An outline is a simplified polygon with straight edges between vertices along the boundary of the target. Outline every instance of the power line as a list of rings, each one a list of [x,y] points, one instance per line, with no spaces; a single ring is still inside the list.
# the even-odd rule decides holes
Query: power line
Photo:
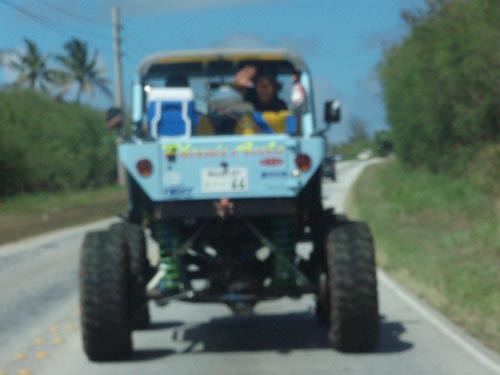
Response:
[[[8,6],[24,16],[30,19],[40,25],[61,36],[65,38],[71,38],[74,36],[69,34],[69,33],[58,28],[46,18],[37,15],[28,9],[24,7],[14,3],[9,0],[0,0],[0,2]],[[138,63],[138,62],[125,53],[122,54],[122,55],[129,66],[135,69]],[[131,47],[136,52],[143,48],[132,44],[128,44],[129,48]],[[101,44],[104,42],[101,40],[93,42],[96,44]],[[112,40],[112,36],[105,36],[111,40]],[[145,54],[147,52],[145,51],[141,55]],[[107,43],[105,47],[109,47]]]
[[[93,31],[79,29],[78,27],[62,24],[56,25],[49,19],[38,15],[34,13],[28,9],[20,5],[14,3],[9,0],[0,0],[0,2],[12,8],[23,15],[63,37],[71,39],[74,33],[82,35],[88,34],[92,35],[101,39],[105,38],[111,41],[112,37],[108,35],[102,33],[92,32]],[[61,30],[61,27],[66,29],[68,30]],[[99,42],[103,41],[99,40]]]
[[[19,5],[13,3],[7,0],[0,0],[0,2],[12,8],[20,13],[52,31],[64,37],[67,37],[66,33],[54,28],[46,22],[48,21],[46,20],[45,20],[41,17],[37,16],[27,9]]]
[[[37,2],[59,13],[67,16],[72,17],[84,23],[94,26],[96,21],[90,18],[77,13],[65,8],[63,8],[42,0],[37,0]],[[132,34],[128,34],[125,40],[121,38],[122,42],[126,42],[126,39],[133,39],[133,43],[123,43],[128,45],[128,48],[132,48],[135,52],[139,52],[140,55],[146,55],[151,48],[143,45],[141,41]],[[106,35],[89,31],[88,32],[100,37],[104,37],[108,39],[112,39],[110,35]],[[125,57],[125,55],[121,55]]]
[[[30,10],[20,5],[14,3],[9,0],[0,0],[0,2],[8,6],[28,18],[53,32],[65,38],[72,38],[73,31],[69,29],[77,30],[77,34],[83,35],[87,34],[87,36],[92,35],[96,36],[100,39],[93,43],[103,45],[102,37],[112,42],[112,36],[87,30],[79,30],[73,26],[65,25],[60,25],[57,27],[48,19],[34,13]],[[141,55],[147,54],[147,49],[138,43],[127,43],[129,50],[130,48]],[[124,57],[128,63],[135,66],[136,62],[124,53]],[[62,8],[53,6],[53,8],[61,12],[72,16],[73,12],[65,11]],[[68,30],[61,30],[61,26]],[[85,17],[78,17],[82,19],[88,19]],[[107,48],[110,46],[106,43],[105,47]],[[49,4],[42,4],[49,6]],[[43,3],[39,0],[38,0],[38,2]],[[67,31],[71,31],[71,33]]]
[[[79,20],[84,23],[91,24],[89,25],[95,26],[95,20],[92,19],[81,14],[77,13],[65,8],[60,7],[51,3],[46,2],[41,0],[37,0],[38,3],[43,5],[46,7],[56,11],[65,15]]]
[[[95,22],[91,19],[68,10],[39,0],[37,2],[65,16],[78,19],[83,22],[90,25],[95,26]],[[101,38],[105,38],[111,41],[112,39],[111,35],[104,33],[99,32],[86,29],[79,28],[78,26],[65,24],[60,22],[60,25],[69,29],[73,29],[80,33],[85,33]]]
[[[155,49],[148,45],[143,43],[143,40],[139,41],[139,39],[136,35],[127,33],[126,32],[125,37],[126,39],[133,40],[133,45],[137,47],[143,51],[141,52],[147,53],[152,50],[154,51]]]

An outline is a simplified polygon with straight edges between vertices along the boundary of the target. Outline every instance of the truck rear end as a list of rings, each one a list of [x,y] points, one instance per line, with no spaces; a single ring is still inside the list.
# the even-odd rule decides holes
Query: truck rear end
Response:
[[[132,348],[131,329],[148,327],[149,320],[148,299],[163,305],[175,300],[224,303],[236,314],[250,314],[257,302],[287,296],[296,297],[313,292],[316,299],[316,314],[320,320],[329,324],[329,339],[332,346],[345,351],[372,350],[378,339],[378,313],[373,242],[367,226],[323,209],[321,197],[321,166],[326,150],[324,134],[328,127],[320,128],[315,120],[311,79],[304,63],[298,55],[284,50],[203,50],[201,51],[157,54],[146,58],[140,66],[134,88],[132,136],[119,146],[119,157],[128,174],[129,212],[127,220],[111,226],[109,230],[88,233],[82,247],[80,271],[80,287],[84,349],[91,360],[117,359],[130,356]],[[280,98],[274,100],[280,108],[260,108],[235,88],[232,82],[236,75],[254,71],[264,73]],[[159,244],[158,263],[151,265],[146,255],[146,232]],[[325,103],[325,119],[327,123],[339,120],[340,112],[338,101]],[[297,251],[297,243],[311,241],[309,249]]]
[[[184,140],[163,139],[156,141],[136,143],[126,143],[120,146],[120,158],[132,179],[156,206],[190,207],[194,210],[197,202],[202,208],[223,198],[240,202],[247,199],[253,203],[241,203],[249,207],[259,207],[259,200],[266,202],[277,199],[294,200],[318,170],[325,151],[325,143],[321,137],[305,139],[296,138],[283,134],[270,135],[207,137],[195,137]],[[186,214],[183,210],[179,212],[164,212],[169,217]],[[208,215],[212,214],[201,209],[200,214]],[[265,214],[271,214],[268,209]]]

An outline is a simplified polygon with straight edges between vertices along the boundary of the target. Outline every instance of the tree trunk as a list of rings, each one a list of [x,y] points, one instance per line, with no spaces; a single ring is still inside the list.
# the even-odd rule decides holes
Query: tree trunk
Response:
[[[83,90],[83,89],[82,85],[79,85],[76,98],[76,103],[80,104],[81,94]]]

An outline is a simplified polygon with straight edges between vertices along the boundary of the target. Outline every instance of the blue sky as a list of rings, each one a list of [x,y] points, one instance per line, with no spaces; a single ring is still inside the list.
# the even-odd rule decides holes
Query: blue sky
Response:
[[[0,51],[18,50],[23,48],[23,38],[33,39],[45,53],[62,54],[64,43],[74,36],[85,41],[91,50],[99,50],[101,64],[109,78],[113,80],[113,66],[111,20],[111,9],[114,4],[119,6],[122,14],[124,83],[126,99],[130,96],[130,85],[136,65],[147,54],[158,51],[226,46],[253,47],[260,46],[287,47],[297,51],[303,56],[314,76],[317,101],[335,97],[342,101],[344,112],[343,121],[329,132],[329,138],[336,143],[346,139],[350,117],[355,116],[364,119],[372,131],[386,126],[384,109],[375,70],[377,64],[381,61],[383,48],[399,40],[408,31],[400,17],[401,10],[423,6],[424,0],[174,0],[127,0],[121,1],[100,0],[0,0]],[[101,108],[109,107],[114,101],[98,94],[86,102]],[[0,77],[0,84],[13,81],[12,73],[3,67]]]

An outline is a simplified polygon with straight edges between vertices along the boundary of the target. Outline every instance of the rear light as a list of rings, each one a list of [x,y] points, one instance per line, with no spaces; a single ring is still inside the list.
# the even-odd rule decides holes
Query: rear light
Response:
[[[297,167],[300,171],[305,172],[309,171],[311,167],[311,158],[306,154],[298,154],[295,159],[295,163]]]
[[[150,160],[146,159],[141,159],[136,163],[136,167],[139,174],[144,177],[148,177],[152,174],[153,168],[153,166]]]

